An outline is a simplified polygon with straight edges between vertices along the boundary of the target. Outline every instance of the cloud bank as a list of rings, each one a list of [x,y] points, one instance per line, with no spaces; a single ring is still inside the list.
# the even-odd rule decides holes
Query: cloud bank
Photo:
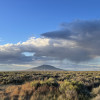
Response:
[[[58,41],[61,39],[66,40],[64,41],[68,40],[72,41],[77,44],[76,45],[76,46],[72,48],[71,47],[67,48],[65,52],[69,53],[69,56],[66,56],[67,60],[68,58],[69,60],[78,62],[92,59],[96,57],[99,57],[100,55],[100,51],[99,53],[100,49],[100,20],[96,20],[88,21],[76,20],[78,21],[73,21],[75,22],[61,24],[62,29],[57,31],[43,33],[42,36],[49,38],[56,39],[58,39]],[[66,55],[66,53],[64,54]]]
[[[41,37],[38,38],[32,37],[26,41],[24,42],[20,42],[16,44],[10,44],[0,45],[0,64],[26,64],[34,62],[38,60],[41,61],[57,60],[62,61],[66,59],[72,62],[78,63],[81,62],[88,61],[95,58],[100,57],[100,20],[97,20],[87,21],[78,20],[70,23],[65,23],[61,24],[61,29],[54,31],[41,34]],[[31,55],[30,55],[27,53],[31,53]]]

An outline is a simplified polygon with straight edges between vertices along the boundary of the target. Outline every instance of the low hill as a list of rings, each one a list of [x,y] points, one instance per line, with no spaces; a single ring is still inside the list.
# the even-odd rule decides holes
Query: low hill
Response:
[[[63,69],[60,69],[50,65],[43,65],[29,69],[31,72],[31,70],[34,71],[63,71]]]

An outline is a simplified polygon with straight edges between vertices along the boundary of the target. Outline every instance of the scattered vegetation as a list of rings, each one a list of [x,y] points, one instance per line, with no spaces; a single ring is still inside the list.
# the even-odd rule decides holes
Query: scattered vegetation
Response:
[[[85,72],[73,71],[36,71],[32,72],[28,71],[30,72],[0,72],[0,100],[100,100],[100,72],[98,71],[89,71]]]

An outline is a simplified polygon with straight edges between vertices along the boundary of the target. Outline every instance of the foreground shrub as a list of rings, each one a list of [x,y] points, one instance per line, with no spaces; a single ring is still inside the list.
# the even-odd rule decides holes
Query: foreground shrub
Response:
[[[97,95],[96,97],[91,100],[100,100],[100,95]]]
[[[94,96],[100,95],[100,86],[96,88],[93,88],[92,93],[93,97]]]
[[[72,85],[72,83],[67,81],[65,81],[60,85],[59,89],[61,93],[61,94],[58,99],[59,100],[78,100],[77,92],[76,89],[77,87]]]
[[[92,92],[91,93],[92,97],[95,97],[91,100],[100,100],[100,86],[96,88],[93,88]]]
[[[4,100],[55,100],[59,94],[59,88],[57,87],[58,85],[56,84],[58,84],[55,80],[50,78],[51,79],[49,79],[45,81],[35,81],[26,83],[22,85],[11,86],[6,89],[5,92],[6,93],[3,93],[2,99],[0,99],[1,100],[3,100],[4,97]]]

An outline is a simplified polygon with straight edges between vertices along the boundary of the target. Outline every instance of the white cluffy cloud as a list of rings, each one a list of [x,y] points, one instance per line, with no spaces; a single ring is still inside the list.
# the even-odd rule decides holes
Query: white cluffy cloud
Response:
[[[66,52],[71,51],[67,49],[71,48],[69,49],[77,48],[77,44],[75,42],[68,40],[58,39],[60,40],[56,39],[40,38],[31,37],[31,38],[24,42],[20,43],[20,42],[16,44],[10,44],[0,45],[0,63],[14,64],[17,63],[15,64],[23,63],[21,64],[25,63],[29,63],[35,60],[40,59],[38,60],[42,59],[41,60],[47,59],[45,60],[50,59],[48,60],[57,59],[66,59],[66,57],[70,54]],[[27,53],[30,53],[30,56],[29,54]],[[33,56],[32,54],[33,52]],[[28,54],[28,57],[27,55]]]

